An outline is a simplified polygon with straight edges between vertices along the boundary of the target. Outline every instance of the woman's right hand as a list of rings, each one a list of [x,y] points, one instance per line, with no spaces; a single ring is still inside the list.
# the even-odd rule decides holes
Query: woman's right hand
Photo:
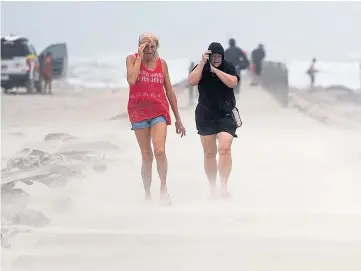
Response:
[[[202,61],[201,61],[204,65],[207,61],[208,59],[209,61],[209,54],[211,54],[211,51],[210,50],[206,51],[206,52],[202,54]]]
[[[147,45],[147,43],[145,43],[141,44],[138,48],[138,55],[140,58],[141,59],[143,58],[144,54],[144,50]]]

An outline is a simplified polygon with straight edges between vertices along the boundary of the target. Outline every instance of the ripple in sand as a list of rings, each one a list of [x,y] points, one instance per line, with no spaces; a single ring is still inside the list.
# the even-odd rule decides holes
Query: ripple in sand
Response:
[[[36,227],[40,227],[49,223],[49,218],[40,210],[33,210],[28,208],[26,199],[30,197],[26,191],[28,186],[32,186],[36,183],[41,183],[44,187],[53,188],[66,185],[71,180],[75,180],[80,178],[84,178],[89,170],[99,172],[107,170],[107,163],[111,156],[119,152],[119,147],[111,143],[105,141],[87,142],[68,134],[62,133],[53,133],[45,136],[44,143],[51,141],[59,141],[58,147],[55,152],[47,152],[40,149],[25,148],[16,153],[16,157],[6,161],[6,167],[1,170],[2,220],[2,237],[4,240],[5,247],[9,245],[8,239],[19,231],[13,230],[18,225],[23,225]]]
[[[76,139],[77,138],[69,134],[65,133],[49,133],[51,134],[47,134],[44,139],[45,141],[52,140],[57,140],[66,141],[74,139]]]
[[[22,132],[11,132],[7,134],[9,134],[9,135],[21,138],[25,138],[27,136]]]
[[[128,113],[122,113],[118,114],[110,118],[109,120],[114,120],[127,119],[128,117]]]

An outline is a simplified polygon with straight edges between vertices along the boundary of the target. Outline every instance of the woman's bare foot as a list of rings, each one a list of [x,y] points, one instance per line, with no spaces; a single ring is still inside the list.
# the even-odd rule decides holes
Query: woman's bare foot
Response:
[[[210,193],[208,199],[213,200],[217,199],[218,194],[217,191],[216,187],[211,187]]]
[[[145,200],[147,201],[152,200],[152,197],[150,192],[151,191],[145,193]]]
[[[229,193],[226,185],[222,185],[221,190],[221,198],[226,199],[231,198],[231,194]]]
[[[170,205],[171,203],[170,196],[168,192],[166,187],[161,187],[160,194],[160,200],[162,204],[166,205]]]

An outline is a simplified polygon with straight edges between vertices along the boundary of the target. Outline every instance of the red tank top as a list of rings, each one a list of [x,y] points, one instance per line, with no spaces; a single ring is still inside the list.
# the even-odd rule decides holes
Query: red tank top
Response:
[[[163,87],[164,85],[164,76],[161,59],[158,58],[156,68],[153,70],[148,70],[141,62],[140,71],[135,84],[129,86],[128,113],[130,122],[138,122],[157,117],[163,115],[166,119],[169,126],[171,124],[171,120],[169,110],[169,104]],[[136,58],[137,54],[135,54]]]

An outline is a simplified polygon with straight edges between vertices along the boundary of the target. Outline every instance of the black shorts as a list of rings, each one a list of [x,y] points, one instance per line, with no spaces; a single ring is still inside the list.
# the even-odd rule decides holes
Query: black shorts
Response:
[[[237,137],[236,132],[237,128],[238,128],[236,123],[231,114],[225,116],[221,116],[209,110],[198,104],[195,110],[195,115],[196,127],[198,134],[202,136],[211,135],[217,134],[221,132],[226,132],[230,134],[234,137]]]

